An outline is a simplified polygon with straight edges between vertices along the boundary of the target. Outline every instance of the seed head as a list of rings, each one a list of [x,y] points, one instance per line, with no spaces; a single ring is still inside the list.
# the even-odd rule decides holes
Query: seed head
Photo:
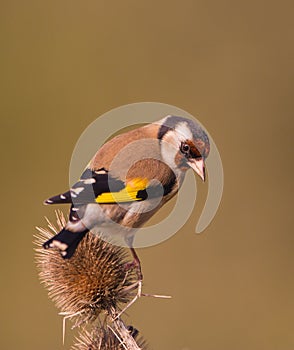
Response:
[[[57,228],[48,220],[48,228],[38,228],[38,233],[35,240],[37,246],[36,251],[36,260],[39,271],[39,276],[41,281],[49,291],[49,297],[53,299],[57,307],[61,309],[62,314],[70,316],[78,316],[79,322],[92,321],[96,319],[102,311],[108,311],[112,308],[118,309],[120,304],[129,302],[134,296],[134,290],[131,286],[136,283],[136,276],[134,271],[125,271],[126,262],[126,252],[121,248],[104,241],[96,235],[89,232],[80,243],[73,257],[69,259],[63,259],[58,251],[53,249],[46,250],[42,248],[42,244],[63,228],[66,222],[65,218],[62,212],[56,210]]]

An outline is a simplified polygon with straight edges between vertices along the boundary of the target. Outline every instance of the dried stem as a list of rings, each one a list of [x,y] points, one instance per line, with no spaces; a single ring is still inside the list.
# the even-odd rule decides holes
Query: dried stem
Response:
[[[110,314],[112,318],[113,326],[122,343],[122,344],[126,350],[141,350],[133,336],[130,333],[128,329],[125,325],[121,318],[117,318],[115,309],[111,309]]]

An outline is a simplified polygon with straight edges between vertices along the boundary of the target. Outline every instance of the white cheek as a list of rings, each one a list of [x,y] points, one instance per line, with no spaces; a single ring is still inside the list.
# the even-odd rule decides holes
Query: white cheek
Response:
[[[182,142],[193,139],[193,136],[191,131],[185,122],[183,122],[178,124],[174,131],[168,131],[161,141],[161,152],[163,160],[171,169],[178,172],[178,168],[175,162],[175,158],[180,148]]]
[[[176,167],[175,158],[177,151],[177,150],[176,146],[170,143],[163,140],[162,141],[161,146],[161,150],[162,158],[163,162],[173,169]]]
[[[168,140],[169,141],[162,140],[161,146],[161,150],[162,160],[164,163],[168,165],[178,178],[181,175],[182,171],[177,165],[175,161],[176,156],[179,150],[179,148],[181,144],[181,140],[173,134],[173,138]]]

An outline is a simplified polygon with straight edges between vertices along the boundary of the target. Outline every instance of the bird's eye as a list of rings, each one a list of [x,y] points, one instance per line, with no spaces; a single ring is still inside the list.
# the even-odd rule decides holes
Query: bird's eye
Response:
[[[184,143],[182,143],[181,146],[181,152],[187,154],[188,154],[190,150],[190,146],[188,144]]]

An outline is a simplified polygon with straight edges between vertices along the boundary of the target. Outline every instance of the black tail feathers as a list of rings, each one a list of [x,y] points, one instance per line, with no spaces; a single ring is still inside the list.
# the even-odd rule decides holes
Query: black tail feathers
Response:
[[[61,194],[51,197],[43,202],[47,205],[50,204],[59,204],[72,203],[71,193],[72,192],[68,191]]]
[[[58,248],[60,251],[61,255],[64,259],[68,259],[72,257],[78,245],[88,231],[89,230],[85,230],[81,232],[73,232],[65,229],[65,228],[60,231],[60,232],[50,239],[43,244],[44,249],[53,248]]]

